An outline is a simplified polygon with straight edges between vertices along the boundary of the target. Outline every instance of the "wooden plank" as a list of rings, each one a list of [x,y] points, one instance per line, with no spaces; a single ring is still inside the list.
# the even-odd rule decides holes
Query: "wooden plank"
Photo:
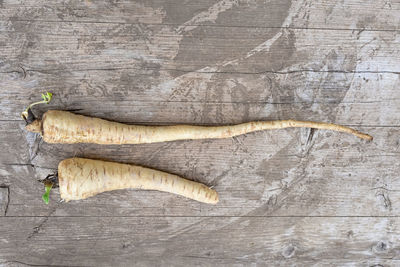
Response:
[[[324,2],[316,10],[313,3],[294,3],[292,7],[288,1],[274,1],[256,8],[249,3],[236,8],[235,3],[227,4],[228,15],[223,6],[211,12],[210,18],[216,17],[230,23],[229,27],[219,27],[218,19],[212,24],[217,27],[190,25],[209,21],[207,15],[196,15],[178,27],[142,24],[125,24],[80,22],[46,19],[47,10],[64,10],[61,16],[68,14],[74,16],[78,14],[67,10],[56,1],[54,8],[41,8],[40,2],[27,3],[26,11],[19,2],[17,10],[8,10],[4,6],[4,21],[0,28],[4,33],[1,37],[1,52],[5,57],[1,69],[5,72],[15,71],[20,65],[29,70],[75,70],[102,69],[128,68],[132,70],[139,70],[145,68],[170,70],[173,77],[177,71],[192,71],[215,65],[219,66],[219,72],[263,72],[290,71],[301,69],[315,70],[368,71],[389,71],[398,72],[398,31],[369,32],[367,24],[384,25],[400,19],[396,15],[391,19],[390,11],[397,12],[398,4],[388,5],[386,1],[362,2],[354,1],[338,6],[334,3]],[[360,19],[356,27],[352,26],[347,30],[333,28],[327,31],[319,26],[305,27],[311,20],[303,18],[323,11],[328,13],[337,12],[343,24],[343,12],[356,13]],[[111,16],[121,19],[120,9],[125,5],[134,5],[124,10],[131,10],[129,16],[135,21],[135,14],[141,17],[145,14],[152,16],[162,16],[158,20],[168,19],[168,14],[144,8],[142,3],[125,2],[112,8],[101,6],[95,9],[86,10],[87,6],[83,3],[81,8],[87,12],[94,11],[93,17],[99,18],[109,11]],[[244,26],[243,21],[249,21],[249,14],[253,21],[258,21],[264,25],[269,20],[281,20],[278,26],[255,28],[251,26]],[[185,7],[187,12],[201,12],[214,4],[218,7],[222,2],[215,3],[205,2],[203,9],[196,4]],[[289,26],[303,16],[300,28],[279,30],[279,25]],[[166,4],[165,10],[181,13],[179,8]],[[33,18],[35,13],[40,14],[40,21],[25,19]],[[386,12],[386,16],[376,16],[377,11]],[[325,60],[332,61],[327,66],[320,63]],[[163,4],[157,3],[157,8],[163,10]],[[229,8],[234,9],[233,13],[229,15]],[[239,18],[239,23],[235,25],[235,18]],[[367,9],[367,14],[359,14]],[[325,22],[330,20],[323,15]],[[156,22],[157,18],[153,17],[151,21]],[[178,15],[171,15],[175,20]],[[381,18],[385,21],[375,21]],[[353,18],[350,23],[355,24]],[[398,27],[399,23],[393,23]]]
[[[10,1],[3,2],[0,12],[0,18],[6,19],[10,18],[15,21],[64,21],[102,23],[112,23],[121,24],[125,23],[158,24],[180,28],[189,31],[199,25],[230,27],[234,26],[249,27],[292,27],[360,29],[387,30],[398,30],[400,24],[398,13],[400,9],[399,1],[387,1],[381,0],[375,1],[349,0],[344,2],[320,1],[286,1],[272,0],[267,2],[253,1],[219,1],[215,0],[199,1],[186,1],[184,6],[177,1],[162,1],[158,0],[142,1],[96,2],[89,1],[64,4],[61,0],[51,2],[32,0],[22,2]]]
[[[355,215],[364,216],[397,214],[399,207],[395,205],[400,197],[398,189],[399,150],[398,139],[399,127],[365,127],[361,129],[376,137],[372,143],[365,143],[352,136],[328,131],[316,131],[310,136],[310,129],[291,129],[256,133],[225,140],[183,141],[143,145],[105,146],[81,144],[77,145],[57,145],[42,143],[37,156],[31,161],[10,161],[4,157],[4,178],[10,186],[12,196],[8,214],[15,216],[44,215],[57,205],[56,215],[78,216],[103,214],[112,216],[119,215],[155,215],[159,214],[184,216],[223,215],[235,216],[253,213],[266,215],[299,216],[317,215],[326,216],[344,216]],[[105,193],[83,201],[57,204],[59,197],[58,190],[52,191],[52,204],[45,206],[40,198],[44,187],[35,181],[54,171],[61,160],[73,156],[96,158],[142,165],[173,173],[214,186],[220,194],[220,202],[216,207],[202,204],[165,193],[127,190]],[[8,136],[9,143],[17,143],[21,135]]]
[[[224,124],[237,123],[252,120],[285,119],[287,118],[336,122],[341,124],[395,126],[399,125],[396,117],[391,115],[399,112],[400,87],[400,75],[390,73],[325,73],[305,72],[285,74],[223,74],[207,74],[191,73],[172,80],[162,80],[169,75],[139,72],[134,74],[128,70],[118,71],[92,71],[85,73],[77,72],[31,73],[25,78],[15,73],[0,76],[0,86],[7,89],[0,92],[1,104],[0,114],[3,120],[18,120],[21,112],[28,104],[37,101],[41,93],[49,90],[55,94],[51,104],[35,108],[39,115],[47,109],[77,109],[83,114],[129,123],[160,124],[182,123],[199,124]]]
[[[121,26],[127,29],[115,29],[115,25],[89,25],[82,28],[63,23],[59,24],[52,22],[17,22],[22,25],[5,25],[0,41],[6,45],[0,46],[0,52],[4,57],[3,72],[12,71],[21,66],[28,70],[52,71],[56,69],[66,71],[70,70],[111,69],[129,69],[134,72],[141,69],[160,70],[168,70],[173,78],[183,71],[258,73],[263,72],[286,72],[296,70],[335,71],[399,72],[399,32],[352,31],[311,29],[287,29],[283,30],[258,28],[253,29],[237,27],[225,28],[209,28],[200,26],[188,35],[182,35],[169,28],[165,29],[158,26],[139,26],[135,27]],[[99,26],[108,34],[97,34]],[[148,31],[147,35],[141,31]]]
[[[399,218],[362,218],[358,217],[342,218],[306,217],[301,218],[227,217],[164,217],[160,218],[148,217],[35,217],[15,218],[1,217],[0,263],[21,263],[33,265],[104,266],[116,265],[155,266],[187,266],[200,265],[204,266],[217,265],[229,266],[256,265],[308,265],[372,266],[377,263],[387,266],[398,266],[399,234]]]

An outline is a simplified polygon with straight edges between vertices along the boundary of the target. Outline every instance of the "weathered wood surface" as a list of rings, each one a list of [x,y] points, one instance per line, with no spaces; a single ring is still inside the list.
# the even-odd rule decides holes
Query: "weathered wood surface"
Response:
[[[351,262],[355,265],[364,266],[395,266],[399,264],[397,243],[399,239],[399,218],[337,218],[293,217],[289,218],[275,217],[168,217],[51,217],[1,218],[2,228],[2,240],[17,240],[31,245],[17,246],[15,242],[6,243],[2,248],[1,253],[11,255],[5,263],[7,267],[14,264],[45,263],[51,266],[67,265],[74,266],[108,266],[112,265],[131,266],[145,265],[188,266],[194,265],[207,266],[223,265],[228,266],[254,265],[258,263],[263,266],[290,265],[306,266],[315,265],[343,266]]]
[[[399,266],[400,155],[400,1],[228,1],[81,1],[0,1],[0,139],[2,144],[0,174],[0,264],[7,266],[42,265],[94,266],[125,265],[226,266],[258,265],[318,265]],[[55,97],[52,104],[34,109],[39,114],[50,108],[75,110],[79,113],[123,122],[158,125],[188,123],[203,125],[231,124],[253,120],[294,119],[334,122],[354,127],[374,135],[374,142],[366,143],[346,134],[306,129],[292,129],[254,133],[226,140],[183,141],[133,146],[49,145],[27,132],[19,115],[24,106],[38,98],[43,91],[52,91]],[[48,207],[41,202],[43,186],[35,181],[54,170],[61,159],[80,156],[134,163],[174,173],[212,185],[220,194],[220,204],[210,206],[160,192],[128,190],[104,193],[84,201],[58,203],[59,193],[54,189]]]

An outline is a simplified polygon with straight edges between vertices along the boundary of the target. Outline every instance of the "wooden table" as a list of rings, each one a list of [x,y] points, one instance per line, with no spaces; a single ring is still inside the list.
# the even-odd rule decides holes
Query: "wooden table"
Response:
[[[0,191],[0,262],[3,266],[166,266],[319,265],[398,266],[400,257],[400,120],[400,6],[399,0],[295,1],[278,0],[262,1],[155,1],[87,1],[0,0],[0,138],[1,142]],[[294,129],[259,132],[224,140],[182,141],[143,145],[106,146],[84,144],[72,145],[50,145],[25,130],[19,114],[30,103],[40,99],[40,94],[47,91],[55,93],[52,103],[33,109],[38,116],[48,109],[73,110],[78,113],[133,124],[165,125],[176,124],[218,125],[260,120],[293,119],[332,122],[353,127],[373,135],[375,140],[369,143],[346,134],[320,130]],[[45,189],[37,180],[54,171],[59,161],[74,156],[93,158],[138,164],[173,173],[214,186],[220,195],[220,203],[213,207],[170,194],[153,191],[126,190],[104,193],[86,200],[61,203],[58,190],[52,190],[50,205],[45,205],[40,198]]]

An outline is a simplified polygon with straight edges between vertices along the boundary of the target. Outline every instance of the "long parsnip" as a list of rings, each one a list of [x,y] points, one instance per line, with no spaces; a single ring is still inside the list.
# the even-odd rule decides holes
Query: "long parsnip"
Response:
[[[26,126],[29,131],[41,133],[45,142],[52,143],[85,143],[108,144],[136,144],[162,142],[168,141],[192,139],[226,138],[262,130],[278,129],[296,127],[301,127],[321,129],[337,131],[352,134],[362,139],[372,140],[372,136],[344,126],[329,123],[306,121],[289,120],[271,121],[260,121],[224,126],[195,126],[189,125],[155,126],[127,125],[121,123],[108,121],[103,119],[89,117],[65,111],[49,110],[43,115],[42,120],[36,120]]]
[[[58,180],[61,198],[67,201],[83,199],[90,197],[102,192],[130,188],[162,191],[180,195],[200,202],[211,204],[216,204],[219,200],[218,195],[216,191],[200,183],[194,182],[169,173],[133,165],[81,158],[69,158],[60,162],[58,166]]]

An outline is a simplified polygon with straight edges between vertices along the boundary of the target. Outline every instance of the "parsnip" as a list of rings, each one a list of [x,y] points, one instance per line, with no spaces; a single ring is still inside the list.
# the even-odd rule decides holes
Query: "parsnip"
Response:
[[[197,201],[215,205],[219,200],[218,195],[216,191],[202,184],[185,179],[175,175],[147,168],[126,164],[81,158],[69,158],[60,162],[58,166],[58,180],[61,198],[67,201],[74,200],[85,199],[102,192],[123,189],[131,188],[162,191],[180,195]]]
[[[303,127],[337,131],[352,134],[362,139],[368,140],[372,140],[372,136],[344,126],[328,123],[305,121],[290,120],[272,121],[258,121],[226,126],[200,126],[184,125],[162,126],[152,126],[130,125],[75,114],[66,111],[48,110],[43,116],[41,121],[37,120],[27,125],[27,130],[41,133],[45,142],[52,143],[85,143],[108,144],[136,144],[162,142],[168,141],[192,139],[226,138],[262,130],[278,129],[296,127]]]

